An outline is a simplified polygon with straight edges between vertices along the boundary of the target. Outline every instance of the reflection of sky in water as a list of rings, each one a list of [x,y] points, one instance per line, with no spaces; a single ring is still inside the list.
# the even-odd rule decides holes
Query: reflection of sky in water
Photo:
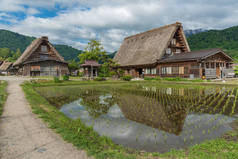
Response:
[[[232,130],[228,123],[230,123],[235,119],[219,114],[214,115],[206,114],[191,114],[187,115],[184,125],[183,130],[179,136],[165,132],[165,131],[156,129],[137,122],[132,121],[125,118],[120,108],[116,105],[112,106],[109,110],[107,114],[102,115],[96,119],[89,116],[87,110],[80,103],[81,99],[76,101],[69,104],[65,104],[61,109],[64,114],[70,118],[75,119],[80,118],[85,124],[89,126],[93,126],[94,130],[98,132],[100,135],[104,135],[109,137],[116,143],[120,144],[124,146],[133,148],[141,150],[156,152],[165,152],[172,148],[176,149],[183,148],[196,144],[208,139],[214,139],[221,136],[221,135],[230,130]],[[106,103],[102,101],[108,97],[101,97],[100,103]]]

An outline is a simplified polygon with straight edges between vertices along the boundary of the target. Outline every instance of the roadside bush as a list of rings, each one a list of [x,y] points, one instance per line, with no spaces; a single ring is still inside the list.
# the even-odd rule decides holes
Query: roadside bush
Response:
[[[63,81],[69,81],[69,76],[67,75],[63,75]]]
[[[130,81],[132,78],[132,76],[122,76],[121,79],[125,81]]]
[[[94,78],[94,81],[106,81],[106,78],[102,77],[98,77]]]
[[[54,83],[60,83],[61,82],[59,78],[60,77],[54,77]]]

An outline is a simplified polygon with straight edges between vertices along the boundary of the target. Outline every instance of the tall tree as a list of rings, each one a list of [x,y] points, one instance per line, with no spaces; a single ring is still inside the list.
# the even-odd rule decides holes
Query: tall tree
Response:
[[[78,56],[80,60],[80,62],[81,64],[85,62],[85,60],[94,60],[100,62],[98,61],[104,62],[107,58],[106,52],[103,47],[101,43],[100,42],[100,41],[94,39],[90,40],[90,41],[86,47],[84,51],[85,52],[78,55]]]
[[[11,52],[9,48],[0,48],[0,58],[1,56],[4,60],[5,59],[11,56]]]
[[[70,74],[74,71],[78,69],[79,67],[78,63],[74,60],[70,60],[72,61],[68,61],[68,69],[69,67]]]
[[[21,52],[19,48],[15,51],[17,52],[12,56],[13,60],[17,60],[21,55]]]

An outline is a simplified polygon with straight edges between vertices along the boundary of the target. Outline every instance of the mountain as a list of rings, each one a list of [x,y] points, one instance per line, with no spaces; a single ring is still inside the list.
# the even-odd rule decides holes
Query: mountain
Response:
[[[238,61],[238,26],[234,26],[223,30],[211,30],[193,35],[192,35],[187,39],[190,46],[191,50],[197,50],[215,48],[222,48],[226,53],[232,57],[237,61]]]
[[[184,31],[187,38],[191,36],[199,33],[208,31],[209,30],[201,29],[196,29],[194,30],[186,30]]]
[[[108,53],[109,58],[112,58],[113,59],[117,52],[118,51],[116,51],[112,53]]]
[[[6,30],[1,30],[0,28],[0,48],[8,48],[13,51],[16,51],[18,48],[22,51],[20,52],[24,52],[24,51],[29,44],[36,38],[34,37],[32,37],[23,35],[13,32]],[[71,60],[73,59],[78,60],[77,56],[78,56],[79,53],[82,53],[82,50],[79,50],[67,45],[60,45],[54,44],[55,47],[58,52],[63,56],[65,60]]]

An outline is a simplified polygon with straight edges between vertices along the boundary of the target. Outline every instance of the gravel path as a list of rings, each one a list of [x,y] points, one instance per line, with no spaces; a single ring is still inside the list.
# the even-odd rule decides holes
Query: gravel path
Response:
[[[24,94],[20,86],[21,82],[28,79],[9,77],[0,77],[0,80],[8,80],[8,85],[7,90],[9,94],[8,98],[4,107],[4,111],[0,119],[0,159],[88,159],[85,151],[79,150],[75,148],[72,144],[64,142],[61,137],[46,126],[45,123],[34,114],[32,113],[29,105],[25,98]]]

